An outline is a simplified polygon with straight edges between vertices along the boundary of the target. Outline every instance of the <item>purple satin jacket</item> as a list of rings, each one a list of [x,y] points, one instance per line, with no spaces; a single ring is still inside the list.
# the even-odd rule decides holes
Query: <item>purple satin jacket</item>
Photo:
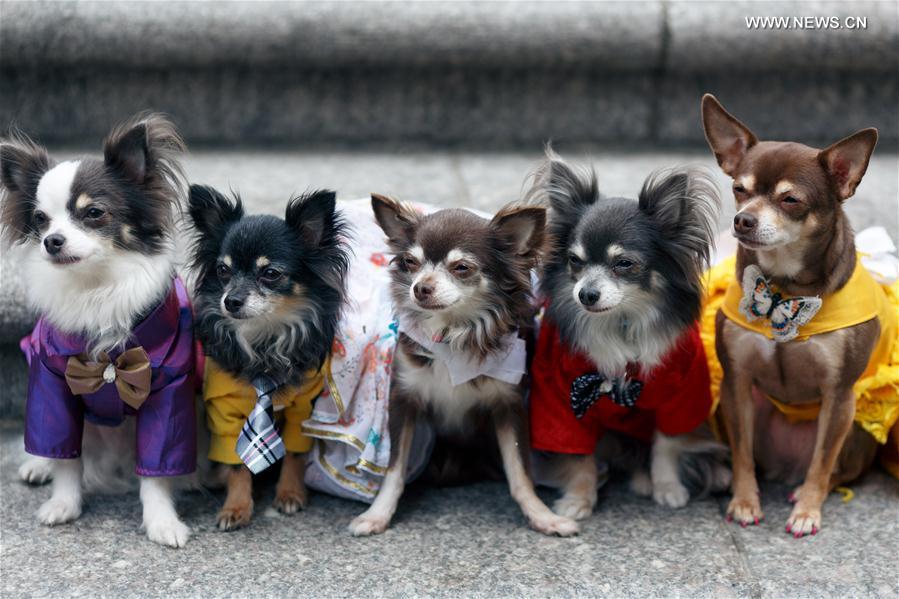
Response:
[[[196,424],[194,371],[195,361],[192,313],[188,294],[181,280],[176,278],[168,295],[134,330],[124,349],[108,352],[113,362],[123,350],[142,346],[149,357],[152,369],[150,394],[137,411],[120,399],[114,383],[106,383],[95,393],[76,396],[70,390],[64,376],[68,358],[83,352],[87,344],[81,336],[62,333],[41,317],[30,336],[24,337],[20,345],[30,365],[25,424],[25,449],[30,454],[59,459],[77,458],[81,455],[84,418],[100,425],[117,426],[128,416],[136,417],[136,473],[143,476],[174,476],[192,473],[196,467]]]

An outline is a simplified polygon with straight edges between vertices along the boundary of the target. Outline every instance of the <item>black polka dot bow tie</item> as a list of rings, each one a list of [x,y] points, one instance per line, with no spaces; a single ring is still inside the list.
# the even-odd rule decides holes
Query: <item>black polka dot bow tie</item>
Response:
[[[597,402],[603,395],[607,395],[615,403],[624,407],[630,408],[635,406],[643,386],[642,382],[638,380],[631,380],[624,382],[620,378],[609,379],[599,373],[590,373],[578,377],[572,382],[570,396],[571,406],[576,417],[581,418],[593,404]]]

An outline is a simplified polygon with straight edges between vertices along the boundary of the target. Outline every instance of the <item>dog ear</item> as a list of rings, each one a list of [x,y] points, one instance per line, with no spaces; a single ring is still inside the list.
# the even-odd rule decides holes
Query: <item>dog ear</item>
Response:
[[[549,205],[552,210],[551,218],[572,221],[577,218],[583,208],[592,204],[599,199],[599,195],[595,171],[581,169],[571,166],[552,150],[551,145],[547,144],[545,151],[545,161],[535,172],[533,177],[534,181],[532,188],[526,195],[526,200]]]
[[[371,196],[373,213],[377,222],[388,238],[388,242],[393,249],[405,247],[412,243],[419,220],[419,216],[408,206],[396,200],[373,192]]]
[[[638,198],[638,208],[653,220],[666,239],[675,241],[669,245],[677,260],[685,267],[692,265],[698,268],[708,262],[710,249],[714,241],[720,207],[720,198],[712,177],[705,171],[695,170],[661,171],[651,174],[645,182]]]
[[[854,134],[839,141],[819,153],[819,159],[835,186],[841,200],[847,199],[854,194],[866,171],[870,157],[876,145],[878,138],[878,131],[874,128],[868,128],[859,131]]]
[[[216,237],[225,231],[229,225],[240,220],[243,216],[242,203],[239,196],[235,194],[234,203],[212,187],[194,184],[189,187],[189,213],[195,227],[204,237]]]
[[[50,163],[49,156],[46,149],[34,142],[24,134],[17,132],[12,132],[10,136],[0,139],[0,181],[9,192],[20,193],[33,197],[41,176],[49,169]]]
[[[180,169],[170,155],[183,152],[185,147],[173,124],[164,116],[156,113],[143,113],[135,116],[115,128],[104,141],[104,153],[105,163],[122,177],[139,185],[144,185],[148,177],[154,175],[159,171],[162,176],[172,179],[181,174]]]
[[[0,204],[0,231],[5,242],[10,244],[24,242],[32,231],[32,217],[34,209],[36,191],[41,177],[50,169],[50,160],[46,149],[18,131],[12,131],[9,136],[0,139],[0,193],[3,200]]]
[[[285,220],[292,229],[298,231],[306,246],[312,248],[320,247],[328,232],[334,230],[336,214],[336,192],[328,190],[318,190],[291,199],[286,207]]]
[[[543,243],[546,218],[546,210],[541,207],[517,205],[513,204],[501,209],[490,222],[490,227],[498,236],[511,245],[512,250],[518,255],[522,256],[535,254],[539,251]]]
[[[725,110],[718,100],[712,94],[705,94],[702,99],[701,107],[702,121],[706,139],[720,167],[726,174],[733,176],[736,169],[748,150],[758,142],[756,136],[742,123]]]

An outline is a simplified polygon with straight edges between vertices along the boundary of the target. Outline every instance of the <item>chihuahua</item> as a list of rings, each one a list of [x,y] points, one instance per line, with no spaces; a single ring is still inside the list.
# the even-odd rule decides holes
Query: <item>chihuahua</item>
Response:
[[[564,493],[553,507],[558,514],[577,519],[589,517],[597,500],[597,469],[594,456],[632,474],[631,488],[640,495],[652,495],[657,503],[671,507],[684,507],[691,495],[727,488],[731,476],[724,463],[724,448],[702,434],[712,406],[707,365],[697,326],[702,296],[702,271],[708,260],[719,209],[718,193],[706,174],[693,170],[660,171],[647,178],[637,200],[602,196],[594,171],[571,166],[548,148],[546,162],[538,170],[528,198],[550,206],[550,250],[544,262],[541,291],[547,305],[535,352],[530,400],[532,447],[552,453],[553,477]]]
[[[444,210],[421,216],[406,205],[379,195],[372,195],[373,212],[395,255],[391,264],[392,289],[399,326],[399,340],[392,375],[389,409],[391,448],[390,465],[373,505],[350,523],[350,531],[358,536],[380,533],[387,529],[402,494],[416,420],[421,418],[452,446],[497,445],[511,493],[532,527],[542,533],[569,536],[579,532],[576,522],[553,514],[537,496],[527,468],[528,447],[524,406],[527,355],[526,340],[532,333],[534,312],[531,296],[531,274],[543,242],[544,208],[508,205],[489,221],[463,209]],[[480,454],[480,461],[489,460],[489,449]]]
[[[821,527],[822,504],[833,487],[860,476],[875,459],[876,441],[859,426],[853,424],[856,401],[852,385],[861,377],[882,334],[878,318],[794,341],[818,310],[824,308],[858,271],[853,233],[842,204],[853,195],[862,179],[879,135],[874,128],[863,129],[823,150],[792,142],[759,141],[750,129],[726,111],[713,95],[704,95],[701,108],[705,136],[722,170],[732,178],[737,210],[731,229],[739,244],[736,262],[736,281],[743,284],[739,310],[718,310],[716,324],[717,353],[725,374],[721,386],[720,408],[732,449],[733,469],[732,497],[726,515],[743,525],[759,523],[763,518],[756,476],[756,465],[768,476],[792,484],[804,480],[791,496],[796,500],[785,529],[797,537],[816,533]],[[817,421],[792,423],[764,395],[793,407],[821,403]],[[747,323],[757,320],[769,322],[767,335],[748,328]]]
[[[257,378],[264,375],[275,384],[271,409],[280,433],[251,439],[250,446],[283,448],[283,460],[276,489],[275,508],[289,515],[305,507],[308,497],[304,483],[305,455],[312,441],[300,433],[301,423],[311,412],[311,403],[324,386],[323,377],[344,299],[348,256],[345,241],[345,224],[336,209],[336,193],[322,190],[290,200],[283,219],[270,215],[245,215],[240,198],[229,199],[211,187],[191,185],[189,207],[196,234],[192,265],[198,280],[195,293],[197,333],[208,359],[204,394],[211,433],[210,460],[221,464],[217,472],[226,479],[227,495],[216,521],[221,530],[233,530],[249,524],[253,512],[252,475],[277,460],[265,452],[254,454],[255,462],[238,453],[237,442],[247,432],[247,421],[256,407]]]
[[[174,547],[184,546],[191,530],[177,517],[172,496],[172,477],[193,473],[196,466],[196,420],[193,377],[194,357],[191,308],[186,290],[175,274],[174,236],[184,188],[179,159],[185,147],[173,124],[160,114],[139,114],[114,129],[105,140],[103,159],[87,158],[54,162],[45,149],[19,133],[0,140],[0,178],[3,188],[2,222],[6,239],[23,246],[28,302],[42,315],[28,341],[23,344],[30,363],[29,394],[26,407],[25,448],[32,456],[20,467],[19,477],[34,484],[52,479],[52,497],[36,512],[40,522],[51,525],[74,521],[82,512],[83,489],[109,491],[130,487],[130,477],[123,477],[130,464],[139,475],[144,527],[150,540]]]

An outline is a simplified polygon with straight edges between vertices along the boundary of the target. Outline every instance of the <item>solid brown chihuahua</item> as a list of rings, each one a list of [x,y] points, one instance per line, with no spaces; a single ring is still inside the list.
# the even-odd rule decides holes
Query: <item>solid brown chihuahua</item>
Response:
[[[810,323],[850,288],[848,284],[868,274],[857,261],[853,232],[842,204],[854,194],[865,173],[878,136],[876,129],[866,128],[822,150],[792,142],[761,141],[708,93],[702,100],[702,119],[706,138],[722,170],[732,178],[737,210],[731,230],[739,243],[736,261],[736,282],[742,282],[739,310],[719,309],[716,322],[716,347],[724,372],[719,405],[731,447],[733,463],[732,497],[726,515],[744,526],[763,520],[755,467],[768,477],[798,486],[790,497],[796,502],[785,526],[797,538],[820,530],[822,504],[833,487],[855,479],[869,468],[876,454],[876,440],[854,421],[856,406],[853,384],[863,375],[880,340],[883,326],[878,317],[818,334]],[[820,404],[817,420],[793,423],[777,406],[806,407]],[[765,333],[746,326],[753,322],[764,323]]]

